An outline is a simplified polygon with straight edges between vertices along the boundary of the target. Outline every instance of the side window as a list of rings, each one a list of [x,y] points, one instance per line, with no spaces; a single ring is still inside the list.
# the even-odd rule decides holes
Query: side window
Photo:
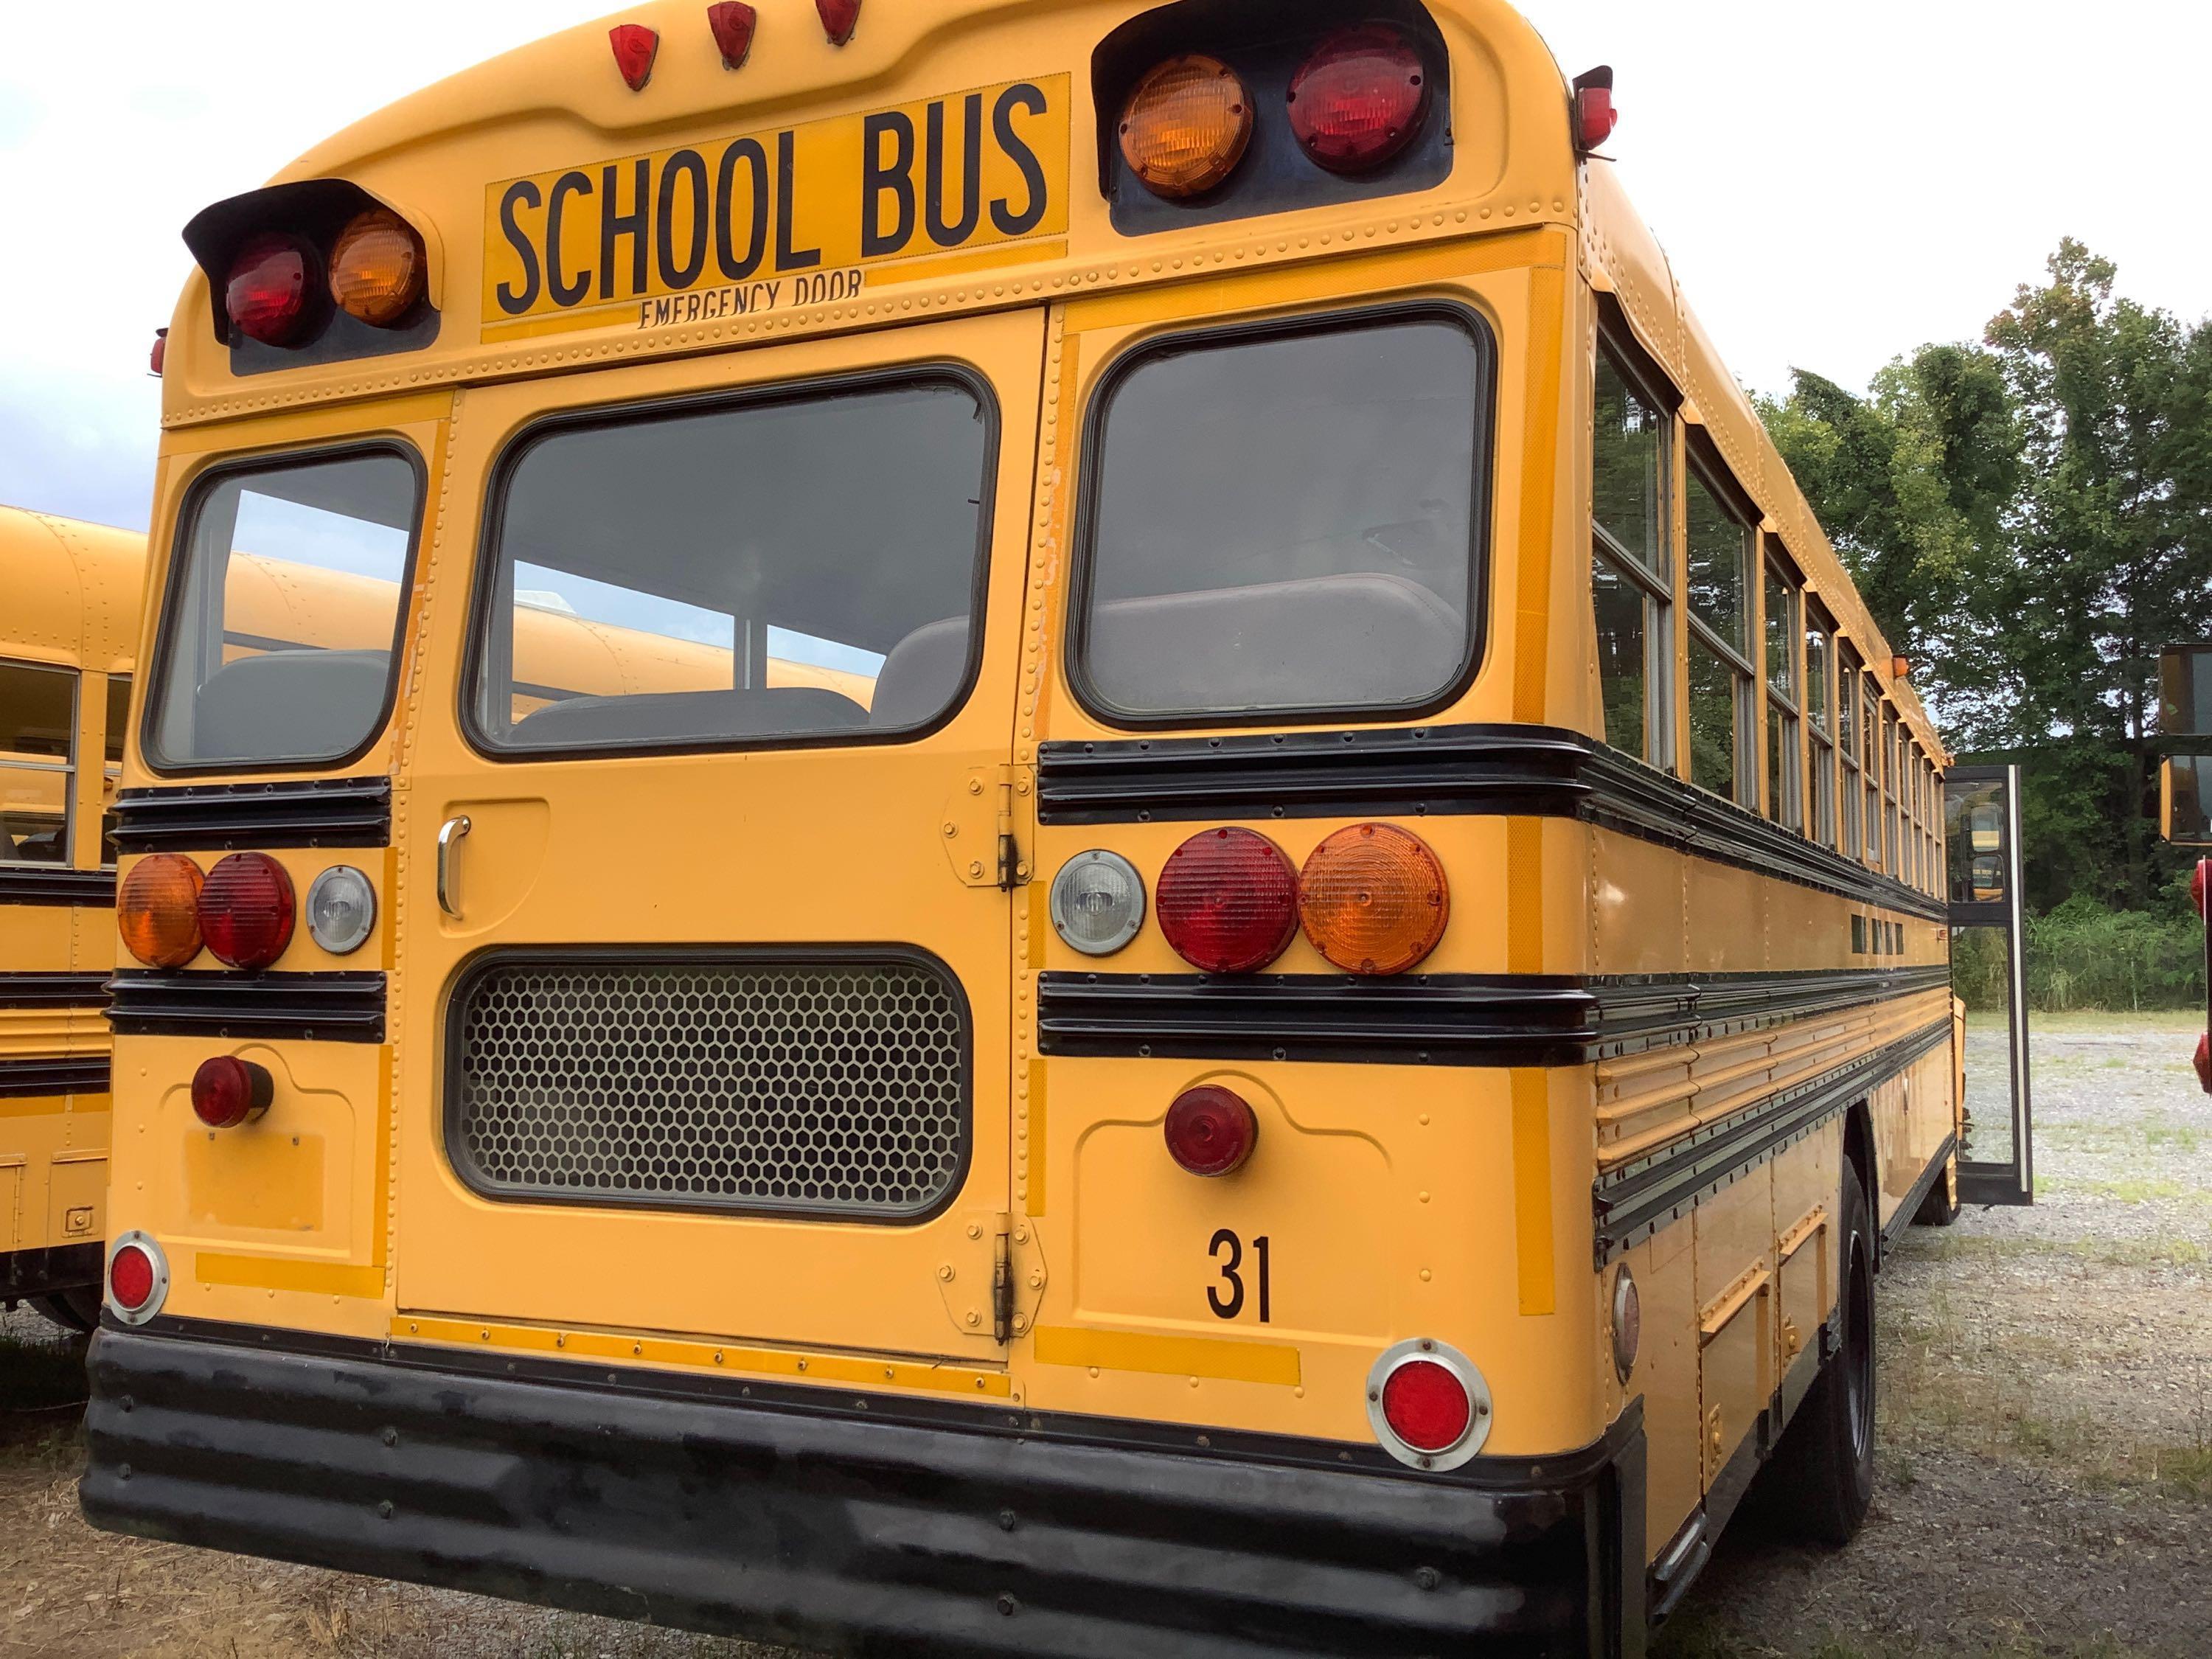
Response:
[[[1492,349],[1486,331],[1459,317],[1389,315],[1329,320],[1297,331],[1161,341],[1117,365],[1091,416],[1087,543],[1071,668],[1095,711],[1109,720],[1152,724],[1419,708],[1451,695],[1472,667],[1487,532],[1481,514],[1491,446]]]
[[[198,487],[186,509],[144,716],[143,750],[157,769],[339,764],[366,748],[382,727],[392,696],[392,668],[422,485],[412,459],[383,450],[227,471]]]
[[[1749,655],[1747,588],[1754,534],[1741,515],[1723,501],[1719,489],[1694,468],[1690,473],[1687,505],[1688,601],[1691,626],[1688,694],[1692,750],[1691,781],[1730,799],[1751,805],[1756,799],[1750,740],[1754,674]]]
[[[1772,820],[1793,830],[1803,829],[1803,790],[1800,773],[1802,693],[1797,680],[1796,655],[1800,634],[1800,588],[1794,575],[1771,557],[1765,567],[1765,672],[1768,755],[1767,812]]]
[[[1595,379],[1593,501],[1593,591],[1606,741],[1663,769],[1671,763],[1673,702],[1668,691],[1673,659],[1672,566],[1667,485],[1672,453],[1666,415],[1601,345]]]
[[[1844,855],[1856,860],[1863,857],[1863,781],[1864,752],[1858,696],[1859,665],[1856,653],[1838,636],[1835,641],[1838,665],[1836,709],[1838,765],[1838,848]]]
[[[1893,708],[1885,702],[1880,707],[1880,726],[1884,768],[1882,798],[1882,831],[1881,852],[1881,866],[1887,873],[1903,879],[1900,855],[1899,822],[1899,748],[1897,717]]]
[[[125,744],[132,678],[125,674],[112,673],[107,677],[105,708],[103,801],[100,862],[103,867],[112,867],[117,862],[118,852],[114,839],[116,823],[115,806]]]
[[[1869,865],[1880,867],[1881,854],[1881,784],[1885,742],[1879,690],[1871,673],[1857,676],[1855,681],[1861,714],[1861,739],[1865,769],[1863,778],[1863,838],[1862,857]]]
[[[1808,805],[1809,834],[1822,846],[1832,848],[1837,845],[1836,796],[1836,763],[1832,702],[1835,669],[1833,626],[1816,605],[1807,605],[1805,715],[1808,736]]]
[[[67,867],[71,862],[69,838],[75,756],[77,676],[74,671],[40,665],[0,663],[0,863]]]

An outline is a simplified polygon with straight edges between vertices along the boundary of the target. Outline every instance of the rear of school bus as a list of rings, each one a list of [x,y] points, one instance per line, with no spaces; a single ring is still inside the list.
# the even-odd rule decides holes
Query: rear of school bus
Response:
[[[109,1038],[102,1012],[115,954],[113,856],[106,811],[112,797],[144,577],[143,538],[103,526],[0,507],[0,1308],[28,1299],[64,1324],[88,1329],[98,1313],[103,1261],[109,1133]]]
[[[1638,1653],[1647,1548],[1644,1406],[1618,1270],[1594,1255],[1593,936],[1586,453],[1591,333],[1571,92],[1527,23],[1492,0],[1378,0],[1355,21],[1318,3],[770,0],[760,9],[647,3],[427,90],[193,222],[194,280],[170,335],[149,681],[123,799],[125,907],[146,948],[116,982],[119,1144],[84,1506],[100,1524],[155,1536],[849,1651]],[[1695,1322],[1657,1374],[1692,1462],[1660,1536],[1698,1503]],[[1649,971],[1681,972],[1682,878],[1656,868]],[[246,622],[313,599],[343,586],[343,621]],[[247,600],[270,562],[325,573]]]

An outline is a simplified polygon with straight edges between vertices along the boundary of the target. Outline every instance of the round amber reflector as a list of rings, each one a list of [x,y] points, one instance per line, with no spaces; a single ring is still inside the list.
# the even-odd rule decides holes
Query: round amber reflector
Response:
[[[1346,173],[1372,170],[1398,155],[1419,133],[1426,114],[1429,92],[1423,58],[1404,35],[1387,25],[1368,24],[1345,30],[1328,40],[1297,72],[1289,90],[1289,112],[1293,131],[1305,153],[1324,167]]]
[[[266,854],[246,853],[227,856],[213,867],[200,896],[200,927],[210,951],[230,967],[257,972],[274,963],[283,953],[293,936],[296,911],[294,887],[283,867]]]
[[[1333,964],[1361,975],[1389,975],[1407,971],[1429,957],[1442,938],[1449,918],[1448,889],[1441,864],[1422,840],[1391,824],[1367,823],[1344,830],[1326,839],[1310,857],[1299,878],[1299,908],[1304,928],[1315,948]]]
[[[1242,81],[1227,64],[1208,55],[1192,54],[1172,58],[1152,70],[1133,92],[1124,109],[1119,129],[1121,150],[1129,167],[1152,192],[1172,200],[1195,197],[1217,186],[1237,167],[1249,145],[1254,125],[1253,103]]]
[[[135,1313],[145,1308],[154,1296],[157,1276],[155,1265],[150,1255],[136,1243],[126,1243],[115,1249],[109,1268],[110,1290],[117,1304],[126,1311]]]
[[[191,859],[178,854],[158,854],[141,860],[124,880],[116,903],[118,933],[126,949],[140,963],[155,969],[175,969],[187,964],[201,951],[203,942],[198,910],[204,878]]]
[[[1473,1404],[1464,1383],[1445,1366],[1429,1359],[1414,1359],[1395,1368],[1382,1386],[1381,1404],[1382,1414],[1391,1430],[1415,1452],[1434,1455],[1449,1452],[1466,1440],[1473,1425]]]
[[[1203,1177],[1221,1177],[1235,1173],[1249,1161],[1259,1137],[1256,1116],[1249,1104],[1231,1090],[1217,1086],[1202,1086],[1185,1091],[1171,1106],[1164,1127],[1167,1146],[1176,1164],[1188,1173]]]
[[[1170,855],[1156,886],[1156,908],[1160,927],[1170,946],[1188,962],[1208,974],[1255,973],[1272,963],[1287,948],[1297,927],[1297,875],[1287,857],[1268,839],[1246,829],[1222,828],[1194,836]]]
[[[398,215],[381,208],[363,211],[347,224],[337,240],[331,262],[329,283],[332,300],[349,314],[377,327],[390,327],[404,319],[422,299],[426,280],[424,252],[420,238]]]

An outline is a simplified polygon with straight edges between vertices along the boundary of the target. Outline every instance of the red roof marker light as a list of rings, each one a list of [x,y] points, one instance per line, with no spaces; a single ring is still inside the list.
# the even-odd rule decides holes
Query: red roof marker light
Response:
[[[1601,66],[1577,77],[1574,83],[1574,115],[1577,147],[1584,155],[1595,151],[1612,137],[1619,124],[1619,115],[1613,101],[1614,72],[1610,66]]]
[[[830,43],[842,47],[850,40],[855,31],[863,0],[816,0],[817,10]]]
[[[616,63],[623,79],[633,92],[642,91],[650,79],[657,56],[659,39],[657,32],[643,25],[621,24],[610,29],[610,39]]]
[[[757,23],[757,9],[741,0],[720,0],[708,8],[709,26],[727,70],[741,69],[750,55]]]

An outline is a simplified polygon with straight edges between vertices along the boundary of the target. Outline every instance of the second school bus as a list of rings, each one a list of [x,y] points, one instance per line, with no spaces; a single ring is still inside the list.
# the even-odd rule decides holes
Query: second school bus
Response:
[[[1948,956],[1941,741],[1603,158],[1610,81],[1565,82],[1527,22],[1499,3],[1059,0],[671,4],[527,46],[368,120],[187,228],[199,266],[170,333],[145,678],[125,776],[112,1237],[83,1503],[109,1528],[847,1651],[1637,1654],[1770,1459],[1802,1529],[1839,1542],[1865,1514],[1873,1473],[1875,1275],[1892,1236],[2027,1187],[2019,1113],[1965,1122]],[[234,641],[224,574],[252,556],[343,573],[354,621],[319,651]],[[658,641],[586,684],[543,666],[549,616]]]

